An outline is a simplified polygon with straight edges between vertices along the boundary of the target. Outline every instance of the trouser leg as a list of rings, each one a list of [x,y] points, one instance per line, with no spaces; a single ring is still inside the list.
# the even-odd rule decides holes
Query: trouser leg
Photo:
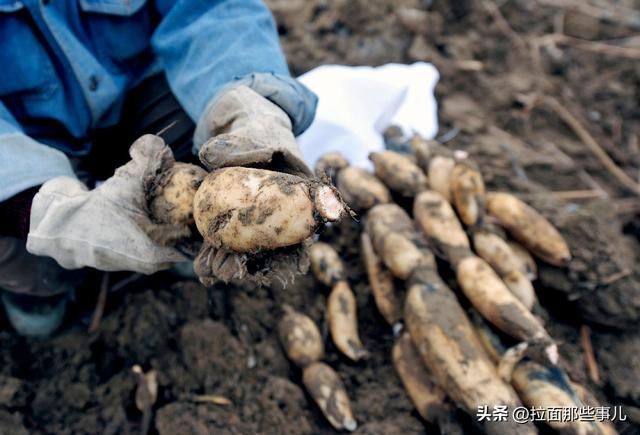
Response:
[[[66,270],[61,267],[51,258],[35,256],[26,251],[25,241],[10,237],[0,237],[0,298],[9,322],[20,335],[35,337],[45,337],[51,335],[62,323],[65,315],[68,296],[81,277],[83,272]]]

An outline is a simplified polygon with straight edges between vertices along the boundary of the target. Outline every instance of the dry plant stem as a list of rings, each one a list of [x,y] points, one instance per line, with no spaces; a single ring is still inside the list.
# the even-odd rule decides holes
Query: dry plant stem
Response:
[[[555,112],[566,123],[570,126],[575,133],[613,176],[625,186],[636,194],[640,194],[640,185],[636,182],[614,163],[608,155],[592,136],[572,114],[554,98],[549,96],[539,96],[535,100]],[[541,73],[542,71],[539,49],[546,42],[561,42],[570,43],[582,49],[608,54],[627,57],[634,59],[640,58],[640,51],[632,49],[587,41],[583,41],[563,35],[549,35],[548,37],[538,38],[530,41],[529,51],[532,63]],[[490,0],[486,0],[482,3],[494,19],[502,32],[511,39],[516,47],[526,49],[527,45],[522,38],[510,26],[496,5]],[[580,1],[572,2],[573,6],[583,13],[601,18],[610,18],[613,13],[605,11],[599,11],[607,15],[598,14],[594,8]],[[615,14],[619,21],[628,22],[630,18],[640,27],[640,15],[633,11]],[[566,7],[565,1],[551,0],[539,0],[548,5]]]
[[[137,386],[135,393],[135,403],[137,408],[143,415],[140,433],[144,435],[148,433],[150,426],[153,408],[154,405],[157,399],[158,387],[157,374],[154,370],[144,373],[141,367],[137,364],[132,367],[133,374],[136,376]]]
[[[601,42],[595,41],[584,40],[566,35],[562,34],[554,33],[537,38],[540,44],[543,45],[551,43],[556,44],[565,44],[581,50],[617,57],[622,57],[631,59],[640,60],[640,50],[627,47],[623,47]]]
[[[90,333],[95,332],[98,328],[100,324],[102,317],[103,316],[107,298],[109,283],[109,273],[104,271],[101,283],[100,290],[97,301],[96,306],[92,318],[88,331]]]
[[[498,6],[491,0],[484,0],[482,3],[486,10],[492,17],[496,25],[500,30],[504,34],[514,43],[514,45],[523,50],[526,50],[527,44],[525,40],[516,32],[515,32],[501,12]]]
[[[619,199],[617,202],[617,213],[623,215],[640,213],[640,202],[635,198],[626,198],[624,199]]]
[[[615,5],[610,2],[603,3],[599,2],[601,6],[597,7],[583,0],[538,0],[538,3],[544,6],[554,7],[576,11],[599,20],[608,20],[628,27],[633,29],[640,30],[640,12],[635,10]]]
[[[600,280],[601,283],[605,285],[610,285],[615,282],[628,276],[633,272],[629,269],[625,269],[621,271],[610,275]]]
[[[117,292],[125,288],[136,281],[144,277],[146,275],[139,273],[135,273],[130,275],[130,276],[119,281],[112,286],[109,291],[112,292]]]
[[[548,96],[540,96],[537,100],[538,105],[542,105],[556,113],[574,132],[578,137],[596,157],[611,174],[622,184],[636,194],[640,194],[640,185],[614,163],[608,155],[587,130],[559,101],[552,97]]]
[[[585,361],[588,371],[590,379],[596,384],[600,384],[600,377],[598,365],[595,357],[590,336],[590,328],[586,325],[581,325],[580,332],[581,342],[585,357]]]
[[[212,394],[206,394],[204,395],[195,395],[189,396],[189,400],[198,403],[210,403],[215,405],[224,406],[229,406],[233,404],[230,399],[224,396]]]
[[[579,200],[588,200],[606,198],[607,194],[603,191],[599,190],[574,190],[570,191],[554,191],[539,193],[516,193],[516,196],[522,199],[528,199],[552,196],[558,200],[570,201]]]
[[[594,190],[599,191],[605,198],[609,198],[609,195],[602,187],[588,172],[581,168],[578,173],[578,177]]]

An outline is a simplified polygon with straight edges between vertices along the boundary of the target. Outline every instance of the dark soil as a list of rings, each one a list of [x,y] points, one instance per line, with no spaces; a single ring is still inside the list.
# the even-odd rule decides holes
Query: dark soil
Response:
[[[270,0],[293,72],[298,74],[323,63],[368,64],[423,60],[435,63],[442,75],[437,91],[440,108],[441,135],[451,138],[446,146],[468,150],[479,163],[490,189],[518,192],[553,221],[567,239],[575,258],[565,270],[540,264],[540,279],[535,283],[542,306],[536,310],[560,344],[562,363],[573,380],[586,386],[601,403],[623,405],[630,421],[616,425],[623,434],[640,433],[640,220],[638,199],[613,177],[554,112],[531,103],[537,95],[552,95],[574,114],[621,168],[637,181],[640,162],[640,68],[637,60],[589,52],[565,45],[542,46],[538,63],[520,43],[561,28],[566,34],[581,38],[607,40],[635,35],[632,28],[524,0],[497,2],[514,33],[500,27],[481,0],[428,1],[424,0]],[[393,335],[376,310],[360,261],[357,242],[358,224],[350,221],[328,230],[321,238],[337,246],[348,264],[348,277],[357,296],[361,337],[372,358],[356,365],[341,357],[328,339],[324,314],[327,290],[305,275],[284,289],[218,287],[208,288],[165,274],[138,280],[109,295],[106,313],[96,333],[85,332],[97,294],[97,284],[78,291],[77,315],[60,335],[48,341],[28,341],[13,334],[3,320],[0,336],[0,434],[140,433],[143,417],[134,404],[136,379],[130,368],[135,364],[158,371],[159,391],[150,430],[159,434],[304,434],[333,432],[301,386],[301,373],[286,358],[278,342],[276,327],[284,302],[305,313],[321,324],[327,347],[326,360],[343,378],[362,434],[438,433],[419,419],[390,364]],[[601,379],[597,385],[589,378],[579,332],[583,324],[589,325]],[[564,200],[549,191],[601,191],[601,199]],[[197,395],[219,395],[231,401],[229,406],[197,401]],[[628,7],[640,8],[638,1],[616,1]],[[639,49],[637,38],[625,41]]]

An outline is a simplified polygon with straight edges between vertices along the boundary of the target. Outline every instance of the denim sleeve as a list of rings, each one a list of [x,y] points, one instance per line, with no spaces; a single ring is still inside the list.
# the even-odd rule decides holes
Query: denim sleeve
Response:
[[[52,178],[62,175],[75,176],[72,167],[65,154],[44,144],[39,143],[23,133],[18,123],[4,105],[0,101],[0,202],[5,200],[26,189],[40,185]]]
[[[270,73],[289,78],[289,72],[279,42],[275,24],[270,12],[261,0],[155,0],[162,19],[152,38],[152,45],[164,68],[171,88],[178,100],[193,120],[198,121],[204,113],[208,104],[224,85],[254,73]]]

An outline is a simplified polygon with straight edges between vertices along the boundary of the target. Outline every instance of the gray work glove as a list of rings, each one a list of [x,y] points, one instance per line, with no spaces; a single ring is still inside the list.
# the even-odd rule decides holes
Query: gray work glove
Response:
[[[209,138],[202,146],[199,153],[200,160],[210,170],[233,166],[256,167],[278,171],[306,177],[313,175],[305,163],[295,140],[290,117],[278,106],[245,85],[234,85],[223,91],[210,106],[204,118],[199,123],[195,134],[196,142]]]
[[[279,106],[244,84],[236,83],[223,90],[210,105],[197,127],[194,140],[196,144],[204,143],[199,152],[200,162],[210,170],[235,166],[261,168],[306,177],[313,177],[312,173],[304,161],[294,136],[291,117]],[[219,280],[269,285],[275,280],[285,283],[291,281],[296,273],[305,272],[308,267],[308,259],[304,246],[296,246],[263,253],[243,254],[233,252],[223,247],[213,247],[205,242],[194,262],[195,270],[204,284],[209,285]],[[305,110],[312,113],[315,107],[315,98],[306,99],[299,97],[300,101],[307,101],[309,106]],[[283,92],[282,101],[296,100],[291,93]],[[303,103],[299,108],[304,109]]]
[[[172,152],[159,136],[145,135],[136,141],[130,148],[131,161],[116,170],[115,174],[94,190],[88,190],[85,185],[76,179],[64,176],[47,181],[33,199],[27,250],[33,254],[51,257],[65,268],[74,269],[87,266],[106,271],[133,271],[149,274],[169,267],[178,262],[185,261],[186,257],[171,245],[187,234],[173,234],[176,240],[166,240],[164,245],[157,242],[153,234],[170,233],[165,226],[152,222],[147,209],[146,194],[148,183],[174,163]]]

